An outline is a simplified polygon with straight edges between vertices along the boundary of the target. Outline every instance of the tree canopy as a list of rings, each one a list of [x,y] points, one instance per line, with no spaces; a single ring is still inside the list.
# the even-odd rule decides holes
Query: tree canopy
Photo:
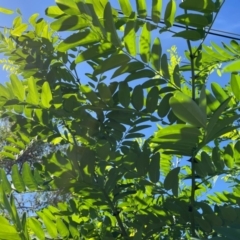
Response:
[[[220,0],[186,0],[177,5],[176,0],[166,0],[166,8],[162,10],[163,0],[136,0],[136,10],[127,0],[119,0],[119,10],[112,8],[108,0],[55,0],[56,5],[46,8],[45,15],[53,20],[49,23],[35,13],[24,23],[19,9],[11,27],[0,33],[0,52],[5,56],[1,61],[9,72],[9,81],[0,85],[0,110],[2,119],[7,118],[12,122],[11,131],[18,137],[5,138],[11,144],[4,148],[1,154],[14,162],[9,177],[4,169],[0,169],[0,206],[4,214],[0,215],[0,239],[93,239],[136,239],[238,239],[240,235],[240,192],[239,181],[240,159],[239,123],[240,79],[240,44],[234,40],[219,45],[213,42],[208,47],[204,42],[224,2]],[[72,197],[66,201],[60,202],[55,206],[50,205],[32,214],[19,214],[12,193],[49,192],[57,190]],[[31,165],[25,161],[21,168],[15,162],[19,153],[34,139],[66,148],[44,155],[42,160]],[[186,62],[182,62],[174,46],[168,52],[161,46],[161,36],[170,31],[173,37],[185,39],[187,48],[185,54]],[[231,190],[208,194],[219,175],[231,183]],[[208,85],[208,79],[213,72],[220,74],[229,73],[228,85],[224,86],[217,80]],[[172,27],[176,23],[184,27],[173,33]],[[0,13],[13,14],[12,10],[0,8]],[[147,4],[151,6],[149,15]]]

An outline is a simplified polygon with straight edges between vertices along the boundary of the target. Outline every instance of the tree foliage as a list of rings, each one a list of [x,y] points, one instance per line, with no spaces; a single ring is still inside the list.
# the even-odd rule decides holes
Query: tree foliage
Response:
[[[219,0],[186,0],[177,5],[175,0],[168,0],[166,9],[162,11],[162,0],[151,0],[151,16],[147,17],[147,1],[136,0],[136,9],[127,1],[119,0],[120,11],[113,9],[107,0],[55,0],[56,5],[47,7],[46,15],[54,20],[49,24],[35,13],[31,16],[28,23],[23,23],[21,16],[14,17],[13,26],[0,35],[0,50],[15,68],[5,85],[0,85],[0,104],[3,117],[8,117],[13,123],[11,130],[21,137],[20,143],[29,142],[35,138],[48,143],[67,146],[67,150],[50,153],[32,167],[26,162],[21,169],[13,164],[10,183],[4,171],[0,171],[1,183],[0,206],[9,213],[1,218],[0,239],[198,239],[238,239],[240,220],[240,192],[238,179],[240,162],[239,117],[239,70],[240,44],[233,40],[229,43],[204,45],[204,41],[223,3]],[[31,215],[19,216],[13,198],[13,192],[45,191],[58,190],[72,195],[71,200],[60,203],[55,207],[50,205]],[[171,31],[175,21],[186,28],[171,35],[186,40],[188,49],[184,53],[188,62],[183,64],[173,48],[167,54],[161,47],[161,35]],[[212,188],[217,177],[222,175],[233,184],[231,190],[206,194]],[[231,74],[228,85],[223,86],[218,82],[208,83],[209,76],[214,71]],[[14,141],[14,147],[5,149],[9,156],[22,147]],[[11,11],[1,8],[0,12],[11,13]],[[63,32],[65,37],[61,38],[57,32]],[[163,17],[164,25],[158,23]]]

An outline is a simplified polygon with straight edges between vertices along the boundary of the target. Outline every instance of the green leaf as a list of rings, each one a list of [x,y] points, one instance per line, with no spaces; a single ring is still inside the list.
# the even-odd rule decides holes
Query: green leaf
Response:
[[[159,38],[157,36],[154,41],[152,46],[151,55],[151,63],[155,70],[159,72],[160,71],[161,57],[162,51],[161,42]]]
[[[181,76],[180,72],[179,65],[176,65],[173,72],[173,78],[174,82],[177,87],[181,88]]]
[[[55,0],[56,3],[59,8],[65,13],[69,15],[80,15],[81,13],[79,9],[77,4],[72,0],[64,1],[66,0]]]
[[[48,82],[46,81],[45,81],[42,86],[41,98],[41,102],[43,106],[43,107],[48,108],[52,107],[51,106],[51,102],[53,98],[52,97],[52,93]]]
[[[32,103],[30,104],[38,105],[39,103],[39,94],[37,88],[36,83],[33,77],[29,77],[31,78],[28,78],[28,91],[27,102]]]
[[[33,217],[29,218],[27,219],[29,220],[27,220],[29,228],[33,231],[40,240],[44,240],[45,239],[45,235],[43,229],[42,231],[42,227],[39,221]]]
[[[128,17],[130,16],[132,12],[132,8],[130,2],[127,0],[118,0],[119,3],[122,11],[124,15]]]
[[[82,46],[99,42],[101,39],[100,35],[95,32],[93,32],[88,29],[85,30],[71,35],[64,40],[57,46],[57,50],[61,52],[64,52],[70,49],[78,46]]]
[[[65,13],[57,6],[48,6],[50,7],[46,8],[45,13],[48,17],[57,18]],[[33,23],[31,20],[30,23]]]
[[[152,17],[153,22],[158,24],[160,22],[161,18],[162,4],[162,0],[152,0],[151,19]]]
[[[53,30],[58,31],[71,31],[80,30],[89,26],[89,22],[81,16],[77,16],[75,15],[71,16],[67,15],[64,15],[59,18],[51,23],[50,26]]]
[[[113,55],[108,58],[101,63],[95,70],[94,73],[94,75],[98,75],[99,74],[104,73],[109,70],[113,69],[129,62],[130,61],[130,57],[125,54],[116,54],[118,55]]]
[[[218,227],[214,227],[214,230],[218,233],[225,237],[227,238],[225,239],[233,240],[238,239],[240,235],[240,230],[236,228],[232,228],[220,226]]]
[[[130,103],[130,90],[128,84],[125,82],[120,82],[119,85],[118,98],[120,103],[126,108],[128,108],[128,107]]]
[[[180,171],[180,167],[179,167],[172,169],[167,175],[164,181],[164,188],[167,190],[172,190],[173,194],[177,197],[178,195],[179,179],[178,175]]]
[[[201,89],[199,101],[199,106],[202,111],[202,112],[205,116],[207,113],[207,101],[206,96],[205,85],[203,85],[202,89]]]
[[[107,33],[107,37],[109,42],[111,42],[114,46],[118,47],[121,46],[121,43],[118,36],[115,26],[114,20],[113,18],[111,5],[108,1],[104,9],[104,26]]]
[[[173,25],[176,12],[176,4],[175,0],[169,0],[168,4],[167,4],[164,16],[164,21],[167,27],[169,28]]]
[[[143,61],[147,63],[149,62],[150,58],[150,53],[151,35],[150,30],[151,32],[151,27],[149,23],[148,22],[144,24],[142,30],[140,37],[139,48],[140,56],[142,60]]]
[[[208,89],[206,89],[206,90],[207,106],[209,107],[211,111],[215,111],[220,105],[219,101],[215,98],[214,97]]]
[[[148,69],[143,69],[145,70],[142,70],[132,73],[127,77],[126,77],[125,81],[128,82],[134,80],[139,80],[141,78],[151,78],[155,76],[155,74],[152,70]]]
[[[62,237],[67,238],[69,237],[69,231],[66,225],[63,221],[62,219],[58,218],[57,217],[56,224],[58,231]]]
[[[240,141],[237,141],[234,146],[234,157],[236,165],[238,165],[239,167],[240,163]]]
[[[199,107],[191,98],[184,94],[178,91],[175,91],[174,95],[170,100],[170,106],[171,106],[174,113],[177,117],[183,121],[191,124],[194,126],[206,128],[206,124],[207,118],[206,120],[206,115],[204,115]]]
[[[170,98],[174,95],[171,93],[169,93],[165,95],[160,102],[159,106],[158,107],[158,116],[162,118],[163,118],[167,115],[170,110],[170,104],[169,102]]]
[[[37,190],[38,187],[36,182],[31,172],[30,166],[29,166],[27,162],[26,161],[23,165],[22,171],[22,175],[23,181],[26,187],[30,190]]]
[[[151,161],[149,165],[149,169],[148,174],[149,174],[149,178],[153,183],[157,183],[159,181],[160,175],[160,153],[158,152],[156,153],[151,157]]]
[[[210,13],[215,11],[215,4],[211,1],[213,0],[185,0],[179,4],[179,7],[183,8],[185,10],[190,10],[202,12],[206,13]]]
[[[19,100],[23,102],[25,99],[25,91],[24,87],[22,83],[15,74],[11,74],[10,77],[11,82],[12,86],[12,89],[14,94]]]
[[[143,108],[144,100],[143,90],[141,85],[137,85],[133,90],[131,98],[131,102],[134,108],[138,111],[139,111]]]
[[[146,18],[147,14],[147,10],[146,1],[144,0],[136,0],[137,10],[137,12],[140,18]]]
[[[224,149],[224,161],[226,166],[231,169],[232,168],[234,167],[234,158],[233,154],[234,156],[233,148],[232,144],[228,144]]]
[[[2,169],[0,169],[0,182],[2,183],[2,187],[5,193],[8,194],[10,193],[12,189],[11,186],[11,185],[4,170]]]
[[[164,150],[167,149],[164,152],[172,153],[181,155],[192,156],[194,150],[199,142],[200,137],[201,133],[199,129],[190,125],[182,124],[176,124],[174,125],[168,126],[156,132],[154,136],[150,140],[150,142],[157,143],[158,147]]]
[[[75,58],[75,62],[76,64],[84,61],[89,60],[96,58],[98,58],[106,54],[109,54],[114,52],[115,51],[115,47],[110,43],[100,43],[102,44],[95,45],[82,52]]]
[[[147,96],[146,103],[146,108],[147,112],[152,113],[156,110],[158,102],[159,96],[159,92],[158,87],[152,87]]]
[[[230,82],[232,91],[236,98],[236,99],[240,101],[240,76],[237,74],[232,73],[231,75],[231,79]]]
[[[135,21],[128,21],[126,24],[124,31],[124,38],[123,38],[125,46],[129,54],[133,55],[131,56],[136,56],[137,52],[136,38]]]
[[[224,167],[224,161],[221,159],[220,152],[219,148],[215,147],[212,150],[212,160],[218,172],[219,170],[219,172],[223,171]]]
[[[110,90],[106,84],[104,83],[100,83],[99,82],[98,87],[99,94],[103,102],[107,103],[110,106],[114,105],[113,104],[112,95]]]
[[[90,102],[94,105],[98,105],[99,101],[99,100],[95,92],[88,86],[84,85],[80,85],[80,87],[79,87],[82,93],[83,92],[84,94]]]
[[[197,41],[203,38],[203,37],[198,31],[192,30],[185,30],[174,34],[173,37],[179,37],[189,40],[193,41]]]
[[[25,191],[25,185],[22,178],[20,174],[19,175],[18,167],[15,163],[12,167],[12,181],[14,186],[16,190],[16,191],[21,192]]]
[[[217,100],[221,103],[225,101],[229,97],[219,84],[215,82],[212,82],[211,84],[211,88],[213,93]]]
[[[11,35],[17,36],[21,36],[24,31],[28,28],[28,25],[24,23],[20,24],[18,27],[14,28],[11,32]]]
[[[161,58],[161,70],[162,76],[166,79],[170,79],[170,75],[168,65],[167,55],[165,54],[163,54]]]
[[[194,14],[191,13],[187,14],[183,14],[176,17],[175,20],[177,22],[188,26],[192,26],[198,28],[203,28],[207,26],[208,25],[208,21],[206,17],[202,15],[198,14]]]
[[[6,8],[0,7],[0,13],[9,14],[13,14],[14,12],[14,11]]]
[[[57,238],[58,232],[57,234],[57,229],[55,223],[51,220],[42,212],[37,212],[37,215],[42,219],[44,224],[46,227],[47,231],[52,238]]]

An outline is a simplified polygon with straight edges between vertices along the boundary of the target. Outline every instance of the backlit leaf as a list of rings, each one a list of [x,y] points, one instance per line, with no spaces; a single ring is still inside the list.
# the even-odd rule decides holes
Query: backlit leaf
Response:
[[[100,57],[103,55],[114,52],[115,48],[111,43],[102,43],[98,45],[95,45],[82,52],[75,58],[75,62],[76,64],[84,61]]]
[[[149,23],[148,22],[144,24],[142,30],[140,37],[139,49],[141,58],[144,62],[148,63],[150,59],[150,52],[151,36],[150,31],[151,31],[150,27],[151,27]]]
[[[24,101],[25,97],[25,91],[24,87],[22,83],[15,74],[11,74],[10,77],[11,82],[12,86],[12,89],[14,94],[20,101]]]
[[[137,52],[136,38],[135,25],[135,21],[128,21],[126,24],[124,31],[124,43],[127,50],[132,56],[136,56]]]
[[[43,83],[42,87],[41,98],[41,102],[43,106],[43,107],[48,108],[52,107],[51,106],[52,97],[52,93],[48,82],[47,81]]]
[[[152,46],[151,55],[151,62],[155,70],[159,72],[160,71],[160,67],[162,51],[161,43],[159,38],[155,38],[155,39]]]
[[[73,16],[65,15],[64,15],[51,23],[50,26],[53,30],[60,31],[72,31],[79,30],[85,28],[89,26],[89,22],[85,19],[83,17],[74,15]]]
[[[29,218],[28,217],[28,222],[27,220],[29,228],[33,231],[40,240],[44,240],[45,239],[45,235],[43,229],[42,231],[42,227],[39,221],[33,217]]]
[[[176,4],[175,0],[169,0],[168,4],[167,4],[164,16],[164,21],[165,23],[168,28],[172,26],[173,25],[176,12]]]
[[[119,67],[124,64],[125,64],[130,61],[130,57],[124,54],[116,54],[118,55],[113,55],[108,58],[105,60],[95,69],[94,74],[97,75],[99,74],[115,68],[118,67]]]
[[[127,0],[118,0],[120,4],[121,9],[125,16],[129,17],[130,16],[132,12],[132,8],[130,2]]]
[[[0,7],[0,13],[9,14],[13,14],[14,12],[14,11],[6,8]]]
[[[240,76],[237,74],[232,73],[231,76],[230,85],[231,83],[231,88],[233,93],[237,99],[238,100],[240,101]]]
[[[21,176],[18,170],[18,168],[16,164],[15,163],[12,167],[12,181],[15,188],[18,192],[23,192],[25,189],[25,185]]]
[[[104,9],[104,26],[107,33],[107,37],[110,42],[114,45],[118,47],[122,44],[121,43],[118,37],[118,35],[116,31],[114,20],[113,18],[111,5],[108,1]]]
[[[147,11],[146,0],[136,0],[137,10],[138,14],[140,18],[146,18],[147,14]]]
[[[152,0],[152,8],[151,15],[153,22],[158,23],[159,23],[161,18],[162,4],[162,0]]]
[[[80,15],[81,13],[76,3],[72,0],[64,1],[66,0],[55,0],[56,3],[59,8],[65,13],[71,15]]]
[[[175,91],[174,95],[170,100],[170,106],[171,106],[174,113],[177,117],[183,121],[191,124],[194,126],[206,128],[206,116],[204,115],[199,107],[191,98],[184,94],[178,91]]]
[[[79,46],[81,46],[94,43],[99,42],[101,39],[100,35],[95,32],[93,32],[88,29],[87,30],[76,33],[75,33],[71,35],[65,39],[57,46],[57,50],[61,52],[64,52],[72,48]]]
[[[37,105],[39,104],[39,95],[36,84],[34,78],[30,77],[28,80],[28,92],[27,101],[32,104]]]
[[[27,162],[26,161],[23,165],[22,171],[22,175],[23,181],[26,186],[29,190],[37,190],[38,187],[36,182],[31,172],[30,166],[29,166]]]

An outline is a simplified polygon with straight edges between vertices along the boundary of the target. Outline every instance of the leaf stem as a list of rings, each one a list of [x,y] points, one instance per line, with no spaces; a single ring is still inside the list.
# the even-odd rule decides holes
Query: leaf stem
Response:
[[[119,218],[119,214],[115,214],[116,219],[118,223],[120,229],[123,237],[127,238],[128,236],[128,235],[125,229],[122,221],[120,217]],[[113,203],[105,190],[106,189],[102,189],[102,191],[111,209],[113,213],[116,213],[116,209]]]

